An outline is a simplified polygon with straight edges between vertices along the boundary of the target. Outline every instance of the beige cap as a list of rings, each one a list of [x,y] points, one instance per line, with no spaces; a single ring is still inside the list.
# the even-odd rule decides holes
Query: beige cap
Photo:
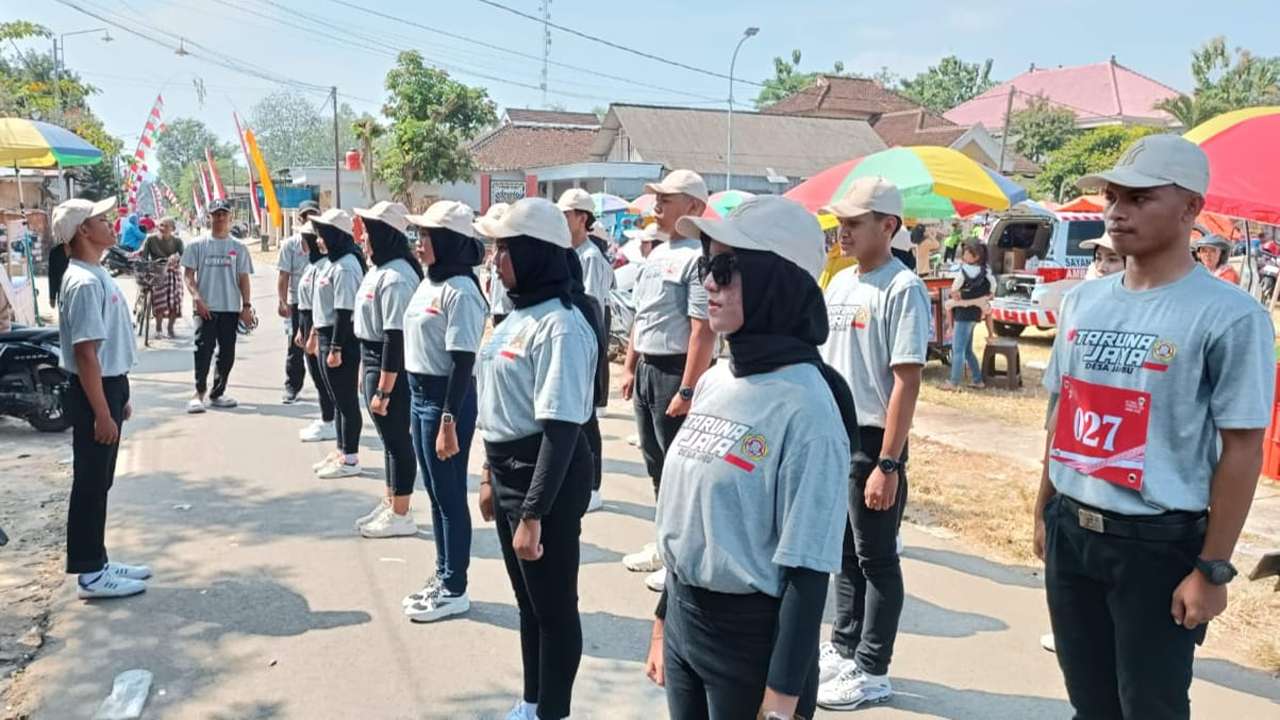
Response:
[[[1079,246],[1082,249],[1092,249],[1100,247],[1115,251],[1112,239],[1109,234],[1104,233],[1102,236],[1081,242]]]
[[[903,214],[903,198],[897,186],[882,176],[869,176],[856,179],[849,187],[845,194],[837,201],[821,209],[820,212],[830,214],[841,219],[858,217],[869,212],[876,212],[901,218]]]
[[[586,190],[579,188],[572,188],[562,193],[556,205],[563,211],[569,211],[573,210],[586,212],[595,214],[595,204],[594,200]]]
[[[499,239],[521,236],[528,236],[568,250],[572,245],[570,231],[562,210],[555,204],[543,198],[537,197],[530,197],[515,201],[497,220],[486,216],[476,221],[475,228],[487,237]]]
[[[699,174],[693,171],[684,169],[679,169],[671,172],[659,183],[649,183],[644,186],[645,192],[661,195],[682,194],[695,198],[705,203],[708,201],[709,195],[705,182]]]
[[[68,200],[55,207],[52,216],[53,233],[55,245],[69,243],[81,225],[89,219],[107,214],[114,211],[116,207],[116,197],[110,197],[96,202],[84,199],[76,199]]]
[[[446,200],[433,203],[422,215],[407,215],[407,221],[415,225],[426,228],[447,229],[468,237],[474,237],[475,229],[473,225],[474,213],[471,207],[461,202]]]
[[[409,222],[408,217],[408,210],[402,203],[389,201],[380,201],[368,209],[355,208],[354,213],[361,218],[383,222],[399,231],[403,234],[407,231]]]
[[[320,225],[326,225],[334,227],[350,235],[354,235],[353,221],[351,215],[344,210],[337,208],[332,208],[325,211],[318,216],[312,216],[310,222],[313,227]]]
[[[817,279],[825,265],[824,235],[815,216],[793,201],[779,196],[761,195],[744,201],[723,219],[688,216],[680,218],[676,225],[676,232],[685,237],[697,238],[700,232],[724,244],[737,249],[771,252],[791,262]]]
[[[1117,161],[1115,167],[1109,171],[1087,175],[1077,180],[1077,186],[1086,190],[1096,189],[1109,183],[1128,188],[1147,188],[1174,185],[1203,196],[1209,186],[1210,172],[1207,155],[1198,145],[1178,135],[1163,134],[1143,137],[1129,147]]]
[[[589,232],[590,235],[609,242],[612,242],[612,238],[609,232],[601,222],[595,222]]]
[[[484,214],[481,219],[499,220],[510,207],[509,203],[502,202],[492,204]],[[479,219],[471,224],[475,234],[483,236],[484,233],[479,224]]]

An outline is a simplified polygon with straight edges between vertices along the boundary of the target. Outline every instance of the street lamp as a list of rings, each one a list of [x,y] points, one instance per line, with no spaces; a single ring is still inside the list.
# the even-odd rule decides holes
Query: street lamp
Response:
[[[62,61],[59,56],[59,50],[61,47],[62,59],[65,60],[65,38],[71,36],[101,32],[104,33],[101,39],[104,42],[111,42],[115,39],[110,36],[109,29],[104,27],[90,29],[59,34],[53,41],[53,68],[54,92],[58,107],[62,109],[62,104],[60,92],[60,81]]]
[[[725,191],[731,190],[733,149],[733,120],[734,98],[734,73],[737,55],[743,44],[748,39],[758,34],[759,27],[747,27],[738,42],[732,55],[729,76],[728,134],[726,161],[726,178]]]

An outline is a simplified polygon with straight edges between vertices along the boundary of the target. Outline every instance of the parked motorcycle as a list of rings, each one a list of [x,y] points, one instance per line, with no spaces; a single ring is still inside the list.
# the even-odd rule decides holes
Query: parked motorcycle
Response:
[[[120,245],[113,245],[104,254],[101,263],[106,270],[113,276],[118,276],[132,271],[136,257],[136,253],[131,253]]]
[[[1280,246],[1273,242],[1262,244],[1257,260],[1260,267],[1259,271],[1261,300],[1265,302],[1270,300],[1276,288],[1277,280],[1280,276]]]
[[[65,399],[71,377],[60,365],[59,333],[57,329],[15,326],[9,333],[0,333],[0,414],[23,419],[40,432],[63,432],[70,426],[71,422],[65,410]]]

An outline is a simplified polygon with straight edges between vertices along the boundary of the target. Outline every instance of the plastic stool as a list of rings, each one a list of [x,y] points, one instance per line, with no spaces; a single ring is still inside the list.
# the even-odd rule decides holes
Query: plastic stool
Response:
[[[1016,340],[1005,338],[994,338],[987,341],[983,355],[982,370],[985,382],[998,385],[1002,385],[1008,389],[1015,390],[1022,387],[1022,383],[1019,347]],[[1004,357],[1004,371],[996,372],[996,357]]]

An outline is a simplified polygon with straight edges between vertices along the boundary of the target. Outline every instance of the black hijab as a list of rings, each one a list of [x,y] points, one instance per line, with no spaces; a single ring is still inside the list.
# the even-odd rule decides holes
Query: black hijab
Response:
[[[572,304],[578,308],[591,327],[595,335],[599,352],[598,361],[607,362],[606,352],[608,339],[604,325],[604,310],[596,299],[588,295],[585,290],[583,269],[576,251],[572,248],[565,251],[570,277],[570,295]]]
[[[434,283],[442,283],[451,277],[462,276],[470,278],[479,289],[480,283],[474,272],[474,267],[482,263],[484,258],[484,245],[479,239],[462,234],[447,228],[424,228],[431,242],[435,260],[427,269],[427,275]]]
[[[335,264],[345,255],[354,255],[363,270],[367,272],[368,268],[363,253],[355,241],[352,235],[332,225],[314,222],[313,226],[317,231],[318,235],[324,240],[327,250],[327,254],[331,262]]]
[[[566,309],[572,307],[572,286],[567,254],[564,249],[530,236],[516,236],[507,239],[507,246],[515,274],[516,288],[509,288],[508,295],[515,308],[531,307],[556,297]]]
[[[852,394],[845,380],[835,369],[823,362],[817,348],[829,338],[829,322],[824,296],[813,277],[793,263],[771,252],[736,249],[736,256],[741,280],[744,318],[743,327],[727,337],[730,351],[730,371],[736,378],[768,372],[787,365],[806,363],[815,365],[824,377],[840,412],[852,454],[860,450],[860,439]],[[709,243],[704,235],[704,254],[709,253]]]
[[[424,274],[420,263],[414,255],[410,248],[407,236],[389,224],[378,220],[365,218],[363,220],[371,252],[371,258],[374,265],[379,267],[398,259],[405,260],[421,280]]]
[[[318,235],[311,233],[300,233],[303,245],[308,252],[309,264],[315,264],[321,259],[325,257],[325,253],[320,250],[316,241]]]

